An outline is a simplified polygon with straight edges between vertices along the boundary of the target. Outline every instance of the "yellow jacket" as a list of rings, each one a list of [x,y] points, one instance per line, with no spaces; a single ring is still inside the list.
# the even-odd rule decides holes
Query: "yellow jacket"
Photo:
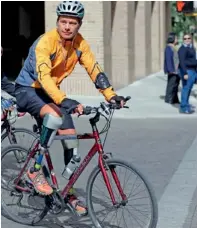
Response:
[[[62,80],[71,74],[74,69],[78,61],[86,70],[93,82],[95,82],[98,73],[102,71],[100,67],[96,61],[94,56],[88,44],[84,38],[78,33],[72,43],[68,44],[69,43],[64,44],[58,33],[56,29],[54,29],[41,36],[34,42],[29,51],[28,56],[20,73],[16,80],[16,83],[26,86],[30,86],[36,88],[43,88],[48,95],[52,98],[55,103],[59,105],[66,96],[64,92],[59,89],[60,84]],[[110,100],[112,96],[116,95],[111,86],[104,90],[98,90],[105,96],[106,100]]]

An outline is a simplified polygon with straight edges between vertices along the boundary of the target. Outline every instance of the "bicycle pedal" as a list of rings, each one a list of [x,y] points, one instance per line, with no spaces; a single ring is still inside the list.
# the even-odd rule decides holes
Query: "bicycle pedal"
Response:
[[[14,191],[11,191],[10,194],[10,196],[21,197],[22,193]]]
[[[65,203],[67,208],[65,208],[66,210],[64,211],[68,210],[69,211],[77,218],[83,217],[83,215],[78,214],[75,209],[76,208],[72,208],[74,207],[68,202],[69,203]]]

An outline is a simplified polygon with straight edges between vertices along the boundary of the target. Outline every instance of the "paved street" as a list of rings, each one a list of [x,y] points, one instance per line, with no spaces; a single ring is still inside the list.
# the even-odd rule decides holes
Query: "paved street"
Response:
[[[157,198],[159,209],[159,219],[157,228],[197,228],[197,127],[197,108],[194,114],[190,115],[184,115],[180,114],[177,107],[164,103],[164,99],[166,83],[166,78],[161,71],[144,79],[136,82],[118,91],[119,94],[133,97],[127,104],[132,108],[116,111],[105,147],[106,152],[113,152],[114,157],[122,158],[134,164],[148,179],[152,184]],[[88,217],[79,221],[74,220],[67,214],[58,215],[57,219],[52,218],[39,226],[39,228],[51,227],[82,228],[92,227]],[[63,151],[57,141],[52,146],[51,153],[57,176],[61,182],[60,186],[64,186],[65,180],[61,175],[63,168]],[[85,196],[85,191],[87,179],[92,169],[96,164],[98,160],[94,159],[77,182],[76,187],[83,197]],[[94,97],[72,96],[72,98],[79,100],[82,104],[91,105],[96,105],[104,99],[100,96]],[[75,122],[78,132],[87,132],[90,128],[87,117],[82,117],[78,119],[75,117]],[[33,121],[29,116],[17,120],[16,126],[31,128]],[[83,158],[92,144],[92,142],[86,140],[80,142],[80,151]],[[23,226],[12,222],[2,217],[2,227],[7,228],[13,227],[18,228],[26,228],[29,226]],[[197,107],[197,84],[195,85],[190,98],[190,103]],[[99,128],[103,126],[104,122],[100,121]],[[21,144],[28,143],[25,139]]]
[[[114,119],[112,125],[106,145],[106,151],[113,151],[114,156],[118,158],[124,157],[125,160],[131,162],[143,172],[152,184],[155,191],[159,207],[159,217],[158,228],[195,228],[197,224],[197,215],[194,214],[197,203],[197,155],[196,151],[197,145],[197,130],[196,123],[197,119],[171,119]],[[59,215],[56,219],[38,227],[90,227],[84,224],[90,224],[88,217],[80,222],[73,221],[63,215]],[[51,153],[57,175],[60,178],[63,167],[62,156],[62,149],[56,141],[52,147]],[[89,169],[84,172],[76,186],[80,191],[85,192],[87,178],[92,168],[96,163],[96,159],[90,163]],[[75,119],[76,126],[79,132],[88,131],[89,127],[87,118]],[[11,227],[20,228],[26,228],[29,226],[24,226],[12,222],[2,217],[2,227],[7,228]],[[80,147],[80,151],[83,157],[92,143],[85,141],[81,141]],[[30,128],[33,122],[29,117],[18,120],[17,124],[21,127],[21,122],[26,127]],[[104,124],[101,121],[100,127]],[[61,178],[62,182],[65,179]]]

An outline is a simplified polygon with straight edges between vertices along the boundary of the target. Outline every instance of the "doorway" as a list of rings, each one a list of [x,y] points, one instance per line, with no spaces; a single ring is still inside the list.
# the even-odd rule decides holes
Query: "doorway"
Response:
[[[44,9],[44,1],[30,1],[26,2],[20,1],[2,1],[1,4],[1,46],[3,47],[3,51],[2,62],[1,62],[3,70],[7,76],[10,80],[14,80],[18,75],[20,71],[24,61],[28,54],[29,47],[30,47],[35,39],[39,36],[45,32],[45,23],[44,18],[45,20]]]

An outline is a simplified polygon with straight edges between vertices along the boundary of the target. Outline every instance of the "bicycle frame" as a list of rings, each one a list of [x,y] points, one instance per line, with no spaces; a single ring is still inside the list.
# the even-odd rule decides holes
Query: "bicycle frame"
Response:
[[[15,139],[11,136],[13,136],[12,131],[12,126],[10,125],[8,120],[6,118],[3,123],[1,125],[1,135],[4,136],[6,134],[8,134],[8,138],[10,143],[14,142],[15,143],[16,143]],[[5,133],[3,133],[4,131],[5,129]]]
[[[3,133],[3,131],[7,129],[9,126],[9,124],[7,120],[3,121],[3,123],[1,125],[1,133]]]
[[[65,198],[69,192],[71,188],[75,183],[80,176],[83,171],[97,152],[99,153],[98,163],[107,188],[114,206],[116,203],[115,197],[109,180],[105,167],[104,159],[108,158],[106,154],[104,154],[103,147],[100,138],[98,130],[96,124],[99,120],[100,116],[100,114],[96,114],[95,118],[90,119],[90,123],[92,127],[93,132],[92,134],[86,133],[82,135],[78,135],[77,138],[80,139],[95,139],[95,143],[94,144],[79,166],[71,177],[69,181],[62,191],[61,192],[62,197]],[[27,157],[25,164],[20,173],[17,179],[15,180],[16,188],[22,191],[28,192],[29,190],[22,187],[18,185],[19,182],[21,177],[31,158],[35,155],[39,148],[39,139],[38,141]],[[48,149],[44,154],[46,159],[52,182],[54,187],[58,190],[59,190],[57,179],[54,170],[50,155]],[[122,198],[122,200],[126,200],[126,195],[124,194],[118,178],[114,168],[110,168],[112,175],[120,194]]]
[[[4,116],[3,120],[0,120],[4,123],[1,124],[1,135],[5,129],[9,134],[11,131],[12,127],[7,119],[7,114],[8,113],[4,114]],[[18,113],[18,117],[21,117],[25,115],[25,113]]]
[[[0,120],[2,121],[1,128],[1,135],[5,129],[7,131],[9,132],[11,127],[8,120],[7,121],[7,117],[8,113],[7,112],[3,114],[3,118]]]

